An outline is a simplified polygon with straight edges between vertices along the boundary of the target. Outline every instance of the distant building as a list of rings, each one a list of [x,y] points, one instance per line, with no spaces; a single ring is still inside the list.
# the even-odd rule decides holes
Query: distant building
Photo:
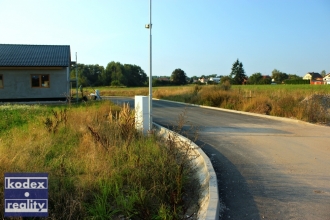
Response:
[[[169,82],[170,81],[170,77],[158,77],[157,80],[160,81],[164,81]]]
[[[330,73],[329,73],[323,78],[324,84],[326,84],[330,85]]]
[[[216,77],[212,77],[208,80],[211,81],[212,81],[216,83],[219,83],[221,78]]]
[[[203,77],[204,78],[199,78],[199,81],[202,83],[207,83],[208,79],[207,79]]]
[[[324,84],[323,77],[318,73],[313,72],[309,72],[302,78],[305,80],[310,80],[310,84]]]
[[[305,80],[323,80],[323,77],[318,73],[313,72],[309,72],[302,78]]]

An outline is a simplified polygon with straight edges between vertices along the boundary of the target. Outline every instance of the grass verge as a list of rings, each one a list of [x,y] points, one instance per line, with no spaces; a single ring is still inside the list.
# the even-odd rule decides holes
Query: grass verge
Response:
[[[91,102],[82,105],[60,106],[47,107],[38,105],[32,106],[0,106],[0,114],[6,116],[5,122],[1,123],[0,156],[0,187],[3,188],[4,172],[44,172],[49,173],[49,219],[185,219],[197,210],[188,211],[192,203],[196,204],[198,196],[198,184],[194,176],[194,170],[187,155],[189,151],[175,146],[175,142],[165,142],[156,136],[145,137],[134,129],[134,113],[127,105],[120,108],[107,101]],[[0,200],[0,217],[4,218],[4,201]],[[3,198],[3,191],[0,191],[0,197]],[[188,190],[195,187],[194,191]]]

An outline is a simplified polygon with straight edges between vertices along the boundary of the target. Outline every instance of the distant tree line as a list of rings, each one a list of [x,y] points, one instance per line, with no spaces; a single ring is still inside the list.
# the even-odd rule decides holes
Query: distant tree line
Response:
[[[242,62],[241,62],[237,59],[233,64],[231,73],[227,76],[225,76],[221,77],[220,84],[227,82],[234,85],[251,84],[269,84],[273,83],[280,84],[284,83],[287,84],[308,84],[311,82],[308,80],[303,80],[303,77],[299,76],[295,74],[288,74],[284,72],[282,72],[276,69],[273,70],[271,76],[267,75],[263,75],[259,72],[253,74],[249,77],[246,76],[245,73]],[[326,71],[324,69],[321,73],[322,76],[326,75]]]
[[[77,64],[78,80],[78,85],[87,86],[122,86],[133,87],[148,86],[149,82],[147,75],[140,66],[129,64],[121,64],[121,63],[113,61],[107,64],[106,68],[98,65],[93,65]],[[245,73],[242,62],[241,63],[238,58],[232,65],[230,74],[226,76],[220,76],[220,84],[223,84],[227,82],[234,85],[251,84],[268,84],[275,83],[279,84],[283,83],[290,84],[309,84],[309,80],[303,80],[302,77],[292,74],[288,74],[275,69],[272,71],[272,75],[263,75],[259,72],[255,73],[248,77]],[[186,74],[182,69],[178,68],[173,71],[170,77],[153,77],[151,85],[157,86],[184,85],[190,83],[202,83],[198,80],[202,78],[206,79],[211,77],[216,78],[216,74],[209,75],[207,76],[203,75],[199,77],[193,76],[189,80]],[[76,70],[74,66],[70,73],[71,78],[75,78]],[[326,71],[324,69],[321,73],[325,75]]]
[[[270,76],[266,77],[268,76],[264,76],[259,72],[257,73],[255,73],[251,75],[248,79],[248,84],[271,84],[272,80]]]
[[[113,61],[107,64],[106,68],[97,64],[95,65],[87,65],[79,63],[75,66],[71,68],[70,75],[71,78],[75,78],[76,74],[76,68],[77,66],[78,85],[87,86],[122,86],[133,87],[148,86],[149,82],[146,74],[143,69],[139,66],[130,64],[121,64],[121,63]],[[186,74],[183,70],[179,69],[175,69],[172,73],[168,80],[158,80],[157,78],[153,78],[153,86],[183,85],[188,83]]]
[[[184,85],[188,84],[188,77],[187,77],[185,72],[182,69],[178,68],[173,71],[170,77],[162,76],[164,77],[157,77],[153,78],[152,83],[153,86],[163,86],[180,85]]]
[[[105,70],[103,66],[99,66],[98,64],[94,65],[77,64],[78,84],[84,86],[129,86],[127,87],[143,86],[147,85],[147,80],[148,78],[146,74],[140,66],[129,64],[120,64],[122,63],[111,61],[113,62],[108,63]],[[75,67],[72,67],[70,73],[71,78],[75,78],[76,72]]]

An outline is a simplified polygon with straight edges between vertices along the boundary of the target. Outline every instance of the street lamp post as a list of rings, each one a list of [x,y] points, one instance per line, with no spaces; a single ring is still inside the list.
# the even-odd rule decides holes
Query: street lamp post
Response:
[[[151,1],[153,0],[149,0],[150,9],[149,7],[150,15],[150,20],[149,24],[145,25],[146,28],[149,29],[150,33],[150,58],[149,56],[150,66],[149,83],[149,132],[152,132],[152,29],[151,15],[152,10],[151,12],[152,7],[151,6]]]

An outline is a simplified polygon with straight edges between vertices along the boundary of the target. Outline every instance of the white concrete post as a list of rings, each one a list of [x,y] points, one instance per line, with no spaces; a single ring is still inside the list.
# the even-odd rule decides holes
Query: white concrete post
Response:
[[[141,131],[145,134],[148,134],[149,126],[149,119],[150,121],[149,114],[149,101],[148,96],[135,96],[135,128],[140,131]]]

